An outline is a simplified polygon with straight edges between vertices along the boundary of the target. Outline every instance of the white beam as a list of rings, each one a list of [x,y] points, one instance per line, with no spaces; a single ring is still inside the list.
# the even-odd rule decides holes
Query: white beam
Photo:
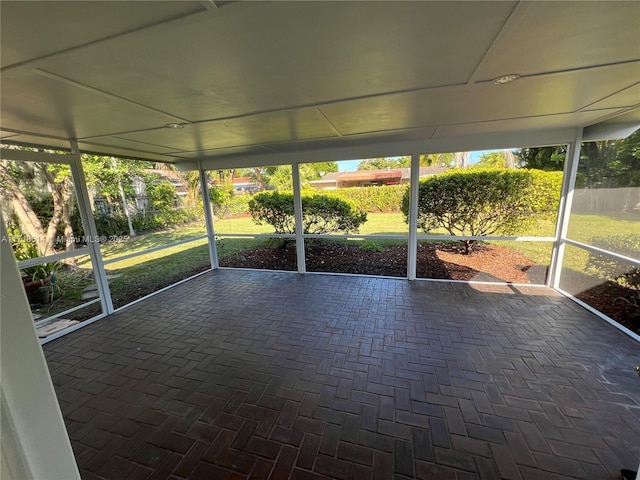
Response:
[[[25,161],[45,163],[70,164],[73,159],[74,155],[43,152],[38,152],[14,149],[1,148],[0,151],[0,158],[6,160]]]
[[[0,468],[0,477],[5,478],[66,479],[71,480],[80,479],[79,473],[48,369],[37,335],[29,306],[12,250],[10,242],[0,242],[0,282],[2,286],[0,293],[0,326],[2,333],[0,337],[0,365],[2,382],[0,388],[2,426],[0,441],[3,462]],[[4,221],[0,218],[1,238],[8,237]]]
[[[204,215],[207,232],[209,252],[210,254],[211,268],[215,269],[219,268],[219,262],[215,237],[214,221],[213,218],[209,194],[209,190],[207,178],[205,171],[200,165],[199,168],[199,172],[201,189],[201,193],[203,200]]]
[[[295,231],[296,237],[297,269],[299,273],[305,273],[306,271],[305,246],[303,232],[303,216],[300,179],[299,168],[299,164],[291,164],[292,174],[294,198]]]
[[[565,248],[564,240],[567,234],[569,221],[578,166],[582,139],[582,128],[575,132],[574,139],[569,143],[565,161],[562,187],[555,235],[556,239],[553,248],[549,275],[546,283],[556,289],[559,288],[563,260]]]
[[[410,191],[409,214],[409,228],[408,255],[407,276],[408,280],[415,280],[417,275],[417,221],[418,213],[420,154],[415,152],[411,158]]]
[[[79,210],[85,235],[90,238],[97,238],[98,234],[95,222],[91,208],[90,198],[82,165],[77,143],[76,141],[70,142],[74,158],[70,165]],[[111,314],[114,310],[108,282],[99,242],[88,242],[88,246],[93,268],[94,277],[96,282],[97,289],[100,296],[103,313]]]

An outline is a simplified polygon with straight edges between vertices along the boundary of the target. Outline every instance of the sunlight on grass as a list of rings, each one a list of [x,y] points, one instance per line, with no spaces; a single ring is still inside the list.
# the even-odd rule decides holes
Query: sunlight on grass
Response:
[[[572,214],[570,218],[568,232],[568,238],[584,243],[590,244],[592,238],[600,236],[621,235],[637,235],[640,230],[640,216],[636,213],[616,213],[607,215],[583,214]]]
[[[188,223],[190,224],[180,225],[172,228],[131,237],[124,241],[120,242],[109,243],[101,246],[102,255],[105,260],[141,251],[179,241],[206,234],[206,226],[200,222]],[[189,248],[188,245],[183,248]]]
[[[214,228],[216,235],[233,234],[257,234],[274,233],[273,227],[269,225],[258,225],[254,223],[251,217],[244,217],[225,219],[217,219],[214,223]]]

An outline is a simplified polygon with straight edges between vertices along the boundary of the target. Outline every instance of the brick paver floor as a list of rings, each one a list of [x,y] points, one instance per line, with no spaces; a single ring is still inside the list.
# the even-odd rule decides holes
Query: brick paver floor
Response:
[[[505,479],[615,478],[620,468],[636,468],[640,459],[640,379],[632,370],[640,360],[640,345],[592,314],[545,288],[481,287],[462,284],[361,277],[227,270],[208,273],[44,346],[51,373],[83,478],[136,479],[267,479],[476,479]]]

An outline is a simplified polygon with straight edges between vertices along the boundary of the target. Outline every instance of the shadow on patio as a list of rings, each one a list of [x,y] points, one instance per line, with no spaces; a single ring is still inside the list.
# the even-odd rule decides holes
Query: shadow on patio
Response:
[[[638,343],[549,288],[486,286],[347,276],[220,270],[208,273],[43,346],[83,478],[203,478],[327,478],[353,479],[454,478],[615,478],[621,467],[635,468],[640,458],[640,381],[632,369],[640,360]]]

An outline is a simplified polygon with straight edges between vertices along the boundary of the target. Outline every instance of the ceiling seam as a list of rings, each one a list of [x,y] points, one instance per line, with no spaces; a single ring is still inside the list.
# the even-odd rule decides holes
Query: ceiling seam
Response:
[[[634,87],[640,85],[640,81],[637,82],[632,84],[624,88],[612,93],[609,95],[605,96],[598,100],[590,103],[582,107],[575,110],[574,113],[582,111],[595,104],[605,100]],[[618,107],[620,108],[624,108],[624,106],[622,107]],[[617,108],[615,107],[610,107],[613,108]]]
[[[132,100],[96,88],[68,78],[39,68],[35,68],[31,70],[37,74],[51,79],[65,83],[77,88],[108,98],[124,102],[134,106],[142,108],[169,117],[174,120],[178,120],[187,123],[192,123],[187,119]]]
[[[485,61],[490,58],[494,52],[496,47],[500,42],[502,37],[511,31],[515,26],[514,22],[519,21],[530,11],[533,5],[533,2],[525,2],[519,1],[513,8],[509,16],[505,21],[480,60],[473,71],[466,84],[469,85],[477,81],[478,72]],[[516,73],[514,72],[502,72],[505,73]]]
[[[579,72],[602,68],[612,67],[636,63],[640,63],[640,58],[632,59],[602,64],[584,66],[569,68],[562,70],[555,70],[542,72],[532,73],[524,75],[521,75],[520,79],[535,78],[545,76],[568,74],[568,73]],[[484,80],[479,80],[474,83],[478,85],[492,83],[494,79],[488,79]]]
[[[322,110],[321,107],[316,107],[316,109],[321,116],[325,119],[334,130],[339,138],[343,136],[342,132],[336,127],[336,126],[328,117]]]
[[[181,149],[173,147],[169,148],[170,147],[165,147],[161,145],[149,142],[133,139],[124,138],[116,136],[110,136],[113,138],[119,140],[128,141],[138,143],[143,145],[147,145],[153,147],[162,148],[166,148],[170,151],[181,151],[184,149]]]
[[[110,148],[115,148],[123,150],[130,150],[130,151],[146,153],[154,155],[161,155],[166,156],[173,152],[168,148],[169,152],[164,153],[160,152],[156,152],[139,148],[131,147],[116,146],[102,143],[98,142],[81,142],[79,143],[93,145]],[[167,148],[165,147],[157,146],[160,148]]]

